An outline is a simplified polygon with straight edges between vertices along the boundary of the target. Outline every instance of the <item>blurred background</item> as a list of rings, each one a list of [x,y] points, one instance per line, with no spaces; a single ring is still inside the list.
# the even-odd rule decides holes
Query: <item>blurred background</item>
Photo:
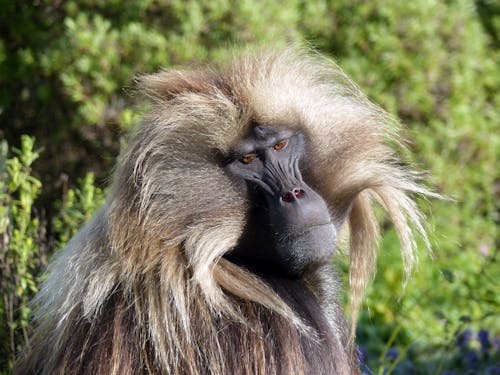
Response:
[[[371,99],[402,120],[407,147],[403,157],[425,172],[428,186],[454,200],[418,202],[427,216],[434,254],[420,253],[420,265],[405,287],[397,239],[390,225],[386,225],[377,275],[369,290],[358,330],[358,343],[366,374],[500,374],[500,93],[500,2],[496,0],[423,0],[419,1],[297,0],[278,1],[180,0],[54,0],[22,1],[0,0],[0,374],[10,374],[13,359],[30,329],[30,312],[27,302],[36,292],[43,270],[54,251],[62,247],[103,201],[117,155],[125,142],[125,134],[137,124],[141,109],[132,93],[134,74],[155,72],[162,67],[174,67],[224,59],[230,54],[228,46],[308,44],[337,61]],[[339,267],[346,272],[346,257],[338,258]]]

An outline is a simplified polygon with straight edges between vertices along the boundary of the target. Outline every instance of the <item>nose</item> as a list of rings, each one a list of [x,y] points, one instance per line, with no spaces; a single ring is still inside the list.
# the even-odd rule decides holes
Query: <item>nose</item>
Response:
[[[281,197],[282,201],[288,203],[292,203],[297,200],[302,198],[305,192],[301,189],[297,187],[293,189],[284,193]]]

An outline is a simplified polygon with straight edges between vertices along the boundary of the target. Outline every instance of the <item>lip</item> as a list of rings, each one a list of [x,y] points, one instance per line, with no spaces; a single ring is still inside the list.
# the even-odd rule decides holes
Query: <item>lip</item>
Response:
[[[331,221],[329,221],[325,223],[314,224],[307,227],[308,228],[320,227],[322,226],[333,225],[333,222]]]
[[[282,256],[287,272],[293,276],[301,275],[319,266],[326,264],[330,261],[335,249],[337,237],[336,229],[331,220],[311,225],[298,229],[296,225],[294,229],[285,230],[278,236],[276,246],[276,251],[278,255]]]
[[[296,238],[299,238],[308,234],[312,231],[319,230],[328,227],[332,226],[334,229],[333,221],[328,221],[328,222],[309,225],[305,227],[303,226],[290,225],[280,230],[280,235],[278,235],[281,241],[285,241]]]
[[[300,235],[309,231],[312,230],[318,229],[329,226],[333,226],[333,222],[332,221],[328,221],[330,222],[314,224],[299,228],[297,227],[294,228],[297,234]]]

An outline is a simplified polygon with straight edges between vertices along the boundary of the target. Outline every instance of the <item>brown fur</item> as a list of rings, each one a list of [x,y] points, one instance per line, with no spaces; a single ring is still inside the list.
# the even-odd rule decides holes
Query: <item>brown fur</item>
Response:
[[[276,53],[247,54],[222,67],[195,71],[167,71],[139,79],[142,90],[154,103],[153,109],[132,139],[118,166],[113,187],[106,204],[50,266],[50,274],[35,302],[37,328],[18,366],[19,374],[352,374],[359,372],[352,342],[336,294],[338,287],[330,267],[324,267],[297,281],[267,278],[254,274],[222,258],[235,246],[244,229],[248,203],[224,171],[219,161],[254,123],[301,129],[309,138],[308,168],[304,173],[311,184],[327,201],[333,217],[338,224],[347,222],[351,235],[350,301],[353,320],[357,317],[363,292],[374,271],[379,230],[372,209],[372,201],[376,200],[386,209],[400,236],[405,263],[408,270],[416,259],[412,226],[425,237],[419,212],[407,193],[429,194],[415,182],[411,173],[399,165],[388,143],[397,140],[397,124],[383,111],[369,102],[337,66],[308,52],[288,50]]]

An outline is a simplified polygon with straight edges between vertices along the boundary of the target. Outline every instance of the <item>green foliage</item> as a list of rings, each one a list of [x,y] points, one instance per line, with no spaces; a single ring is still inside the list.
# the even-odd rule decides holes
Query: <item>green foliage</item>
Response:
[[[102,189],[95,186],[94,175],[89,172],[80,182],[76,189],[68,189],[61,202],[56,205],[58,214],[53,219],[52,224],[56,239],[56,248],[62,248],[76,233],[82,225],[91,219],[92,215],[104,202],[104,195]]]
[[[31,176],[31,165],[39,156],[38,151],[33,150],[34,140],[27,136],[22,136],[21,149],[13,149],[13,155],[9,157],[7,142],[1,141],[0,146],[0,266],[3,275],[0,281],[0,316],[3,323],[0,327],[0,339],[3,344],[0,348],[0,364],[10,366],[18,349],[29,323],[29,315],[30,311],[27,305],[28,297],[36,291],[36,271],[40,261],[40,223],[33,211],[33,203],[40,192],[41,184],[39,180]]]
[[[409,2],[390,0],[382,2],[323,0],[270,2],[214,0],[210,1],[97,0],[39,1],[32,3],[0,0],[0,138],[16,145],[22,133],[34,136],[44,151],[31,170],[38,153],[33,150],[33,138],[23,138],[20,150],[8,151],[7,143],[2,141],[0,171],[0,265],[2,269],[0,312],[7,324],[0,323],[0,366],[10,363],[27,327],[26,299],[35,291],[38,271],[55,248],[62,247],[103,201],[103,192],[95,186],[104,186],[123,141],[122,135],[137,123],[142,109],[133,105],[133,76],[156,71],[163,67],[197,64],[226,58],[230,47],[309,42],[325,53],[333,56],[370,97],[404,122],[403,132],[410,141],[404,156],[420,168],[429,170],[429,185],[453,200],[421,202],[432,230],[433,256],[422,254],[419,268],[403,291],[399,247],[394,231],[388,230],[384,238],[378,273],[366,301],[366,308],[359,326],[359,342],[368,350],[370,366],[387,371],[386,352],[397,348],[399,364],[390,363],[395,374],[409,361],[434,374],[459,364],[450,349],[458,334],[468,327],[477,332],[486,327],[493,336],[500,336],[499,320],[500,228],[500,56],[500,7],[492,0],[472,0]],[[59,186],[66,175],[71,184],[69,189]],[[71,187],[80,178],[79,187]]]
[[[50,243],[56,249],[64,246],[67,242],[85,222],[89,220],[93,213],[104,201],[102,190],[94,185],[94,176],[90,173],[83,178],[77,188],[67,190],[62,200],[56,203],[57,212],[52,221],[52,230],[49,237],[46,232],[48,226],[34,206],[42,187],[40,180],[32,176],[32,164],[39,156],[39,151],[34,150],[34,138],[22,135],[20,149],[13,148],[9,150],[7,141],[0,142],[0,267],[2,274],[0,281],[0,315],[3,322],[0,327],[0,368],[10,369],[16,354],[26,339],[30,322],[30,309],[27,302],[37,290],[37,276],[46,264],[46,251]],[[0,371],[0,374],[9,373]]]

